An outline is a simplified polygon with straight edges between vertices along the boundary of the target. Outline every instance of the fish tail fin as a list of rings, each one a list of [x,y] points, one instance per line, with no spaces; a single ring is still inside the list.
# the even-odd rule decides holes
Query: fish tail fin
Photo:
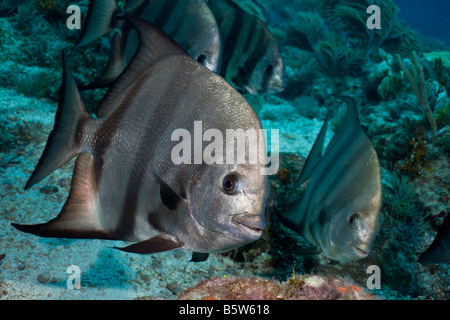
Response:
[[[27,183],[24,189],[29,189],[67,161],[74,157],[79,153],[80,149],[76,141],[77,129],[82,119],[90,119],[91,117],[87,111],[79,93],[64,51],[62,52],[63,67],[63,80],[58,108],[56,114],[54,127],[49,136],[46,146],[38,163]]]
[[[117,25],[116,16],[122,12],[117,3],[116,0],[92,0],[89,5],[88,11],[85,24],[84,24],[82,33],[80,37],[76,46],[79,47],[83,46],[100,37],[113,30]]]

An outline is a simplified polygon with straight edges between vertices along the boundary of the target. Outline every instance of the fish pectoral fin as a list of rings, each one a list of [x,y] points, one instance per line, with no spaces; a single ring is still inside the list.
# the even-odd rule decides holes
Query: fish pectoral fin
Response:
[[[95,204],[96,192],[94,185],[94,160],[92,156],[86,153],[81,153],[76,160],[70,192],[67,200],[58,216],[46,223],[31,225],[25,225],[13,224],[13,226],[22,231],[44,237],[77,238],[113,239],[112,235],[102,228],[97,217],[98,215],[95,209],[98,206]]]
[[[166,236],[162,235],[158,235],[154,237],[122,248],[114,247],[117,249],[122,251],[127,252],[142,254],[148,254],[172,250],[177,249],[183,247],[183,243],[173,240]]]
[[[162,203],[170,210],[175,210],[180,202],[184,200],[186,200],[186,195],[185,197],[184,192],[180,192],[183,194],[181,194],[175,190],[155,173],[153,171],[153,174],[155,178],[160,186],[160,194]]]
[[[193,252],[192,257],[190,261],[191,262],[202,262],[207,260],[209,256],[209,253],[207,253]]]

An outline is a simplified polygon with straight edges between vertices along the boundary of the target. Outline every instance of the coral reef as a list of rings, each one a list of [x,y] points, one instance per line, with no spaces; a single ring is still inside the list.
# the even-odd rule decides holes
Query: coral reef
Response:
[[[422,140],[417,141],[413,139],[410,144],[412,145],[411,155],[407,158],[398,162],[395,167],[400,171],[404,172],[408,175],[413,179],[416,178],[424,172],[424,170],[431,171],[432,169],[427,158],[428,151],[428,147],[426,143]]]
[[[356,49],[347,45],[338,34],[329,34],[325,40],[318,41],[314,48],[318,62],[331,76],[340,77],[344,74],[352,74],[359,73],[364,60],[359,51]]]
[[[428,93],[429,89],[425,81],[423,68],[420,63],[415,50],[412,53],[412,64],[409,68],[407,68],[398,54],[396,56],[397,60],[403,71],[406,77],[411,85],[418,100],[427,117],[429,123],[435,136],[437,132],[437,127],[435,119],[431,109],[428,102]]]
[[[364,291],[364,289],[344,279],[331,277],[322,277],[311,275],[294,275],[286,281],[280,282],[273,279],[269,279],[256,277],[247,277],[237,278],[233,277],[213,278],[203,281],[195,287],[187,290],[180,295],[178,299],[189,300],[376,300],[377,298],[372,296]]]
[[[343,26],[342,28],[351,32],[353,37],[358,40],[360,46],[362,46],[367,57],[372,57],[377,54],[378,50],[386,39],[397,37],[401,31],[399,27],[398,22],[395,17],[398,11],[398,9],[391,0],[384,0],[379,2],[378,5],[382,8],[383,16],[381,29],[377,30],[372,30],[367,27],[367,16],[366,12],[368,7],[372,4],[371,1],[351,0],[343,0],[338,2],[334,8],[332,18],[336,18],[341,22]]]

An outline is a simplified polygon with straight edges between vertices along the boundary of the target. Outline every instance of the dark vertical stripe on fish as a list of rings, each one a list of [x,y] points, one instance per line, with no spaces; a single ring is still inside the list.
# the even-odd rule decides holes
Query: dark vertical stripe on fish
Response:
[[[155,108],[144,134],[139,142],[138,150],[142,151],[141,156],[135,158],[131,165],[131,171],[127,185],[126,194],[122,206],[116,230],[113,232],[116,237],[126,238],[133,235],[129,233],[135,230],[136,220],[138,213],[139,197],[146,173],[145,171],[154,169],[150,167],[152,158],[154,158],[155,149],[148,149],[149,141],[154,141],[154,132],[164,132],[164,128],[167,128],[167,121],[163,120],[174,118],[177,110],[173,107],[169,108],[165,108],[165,112],[156,112],[160,107]],[[177,87],[177,84],[172,83],[176,78],[172,77],[166,85],[160,97],[164,97],[171,96],[172,101],[179,101],[178,97],[186,93],[181,90],[173,92],[172,88]],[[159,100],[154,102],[156,106],[160,106],[163,101]]]
[[[153,23],[161,29],[165,29],[166,25],[169,21],[172,14],[172,12],[176,7],[179,2],[178,0],[165,0],[163,5],[159,9],[157,14],[153,20]],[[150,6],[152,5],[151,3]]]
[[[248,28],[249,26],[248,32],[244,35],[246,35],[245,39],[240,40],[244,42],[244,46],[241,52],[245,57],[248,52],[253,46],[251,46],[254,42],[254,37],[256,36],[255,31],[256,26],[257,24],[251,22],[254,22],[249,15],[248,19],[245,19],[244,23]],[[245,34],[241,32],[242,36]],[[256,42],[257,44],[259,40],[259,39]],[[259,34],[258,37],[259,38]]]
[[[180,31],[184,35],[186,31],[181,28],[186,25],[182,23],[185,19],[184,15],[185,16],[189,14],[188,7],[189,1],[175,1],[171,13],[164,28],[164,32],[170,35],[172,39],[180,39]]]
[[[268,91],[269,89],[270,84],[270,80],[272,77],[273,73],[274,69],[272,69],[273,71],[269,73],[267,69],[265,69],[263,74],[263,78],[261,83],[261,87],[263,90],[264,91]],[[272,68],[274,68],[274,64],[276,64],[272,61],[270,65],[271,65]]]
[[[225,48],[222,54],[221,74],[225,75],[229,63],[232,57],[232,56],[238,51],[234,50],[239,38],[240,33],[243,23],[243,14],[237,10],[233,12],[237,13],[236,14],[233,20],[231,29],[227,35],[222,34],[223,38],[223,47]]]
[[[99,129],[95,132],[93,140],[96,141],[101,141],[101,143],[96,143],[93,145],[94,167],[94,175],[96,186],[97,188],[100,183],[102,173],[103,163],[104,163],[103,158],[111,143],[113,137],[117,130],[120,123],[124,116],[125,112],[122,108],[118,108],[111,116],[111,121],[106,122],[101,125]]]
[[[267,37],[263,36],[266,34],[262,31],[257,32],[257,41],[254,42],[255,46],[249,49],[252,49],[251,53],[247,57],[245,63],[240,67],[239,67],[237,75],[231,80],[239,86],[243,86],[245,84],[250,83],[250,78],[257,65],[261,58],[260,51],[259,53],[258,48],[266,48],[267,41]],[[266,51],[261,51],[264,52]]]
[[[137,82],[122,100],[121,103],[109,117],[107,122],[105,121],[95,133],[92,141],[98,141],[93,146],[94,166],[96,187],[98,187],[100,183],[104,161],[103,158],[108,149],[111,144],[112,140],[130,105],[129,103],[140,89],[143,80],[142,78],[137,80]]]
[[[330,188],[334,188],[336,185],[335,181],[343,180],[342,176],[346,172],[338,172],[331,177],[329,173],[334,171],[328,167],[338,165],[337,160],[344,164],[338,164],[342,167],[345,167],[347,163],[351,163],[352,159],[349,157],[342,158],[342,154],[346,154],[348,150],[352,150],[358,143],[355,139],[359,134],[356,129],[350,132],[347,132],[344,139],[340,138],[338,143],[334,136],[330,144],[334,143],[333,150],[326,150],[327,157],[329,157],[328,164],[323,164],[330,170],[323,170],[315,179],[313,189],[316,190],[321,190],[320,195],[326,195],[331,193]],[[316,203],[317,197],[311,197],[306,203],[303,212],[305,213],[302,217],[302,226],[303,230],[314,221],[317,217],[312,217],[306,214],[311,214],[315,210],[311,206]],[[328,185],[328,189],[324,190],[324,185]],[[334,155],[331,157],[330,151],[332,151]],[[317,235],[312,233],[312,234],[315,239]],[[340,133],[336,131],[335,135]],[[348,127],[344,128],[348,130]]]
[[[259,61],[256,50],[249,56],[243,65],[239,67],[236,76],[231,79],[234,83],[241,87],[245,87],[245,84],[250,83],[250,79]]]

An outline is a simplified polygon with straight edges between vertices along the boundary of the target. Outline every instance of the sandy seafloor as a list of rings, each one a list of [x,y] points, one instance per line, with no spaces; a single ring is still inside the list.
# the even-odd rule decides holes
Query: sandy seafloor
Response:
[[[39,158],[53,124],[56,104],[48,104],[44,101],[25,97],[12,90],[0,88],[0,113],[7,114],[5,126],[17,141],[23,147],[0,154],[0,192],[1,200],[0,229],[0,299],[132,299],[146,297],[156,299],[175,299],[184,289],[193,287],[202,280],[215,277],[254,275],[258,273],[255,266],[250,263],[236,262],[227,256],[212,254],[205,262],[191,263],[191,252],[179,250],[148,255],[141,255],[122,252],[113,248],[131,244],[121,241],[42,238],[21,232],[12,227],[10,223],[31,224],[46,222],[55,217],[61,209],[68,195],[74,160],[67,163],[29,190],[23,189]],[[291,134],[299,135],[305,138],[285,142],[281,137],[280,151],[297,151],[306,157],[322,124],[318,121],[296,117],[288,122],[284,121],[279,134],[282,138],[285,130]],[[81,290],[71,290],[67,289],[67,267],[76,264],[81,270]],[[286,111],[287,106],[279,107]]]

